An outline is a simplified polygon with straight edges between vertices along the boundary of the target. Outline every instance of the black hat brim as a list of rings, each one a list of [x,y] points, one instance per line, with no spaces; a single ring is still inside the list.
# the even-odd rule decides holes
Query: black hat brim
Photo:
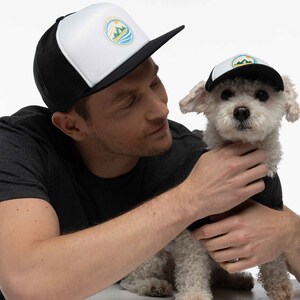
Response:
[[[150,41],[127,60],[118,67],[93,87],[88,90],[83,96],[88,96],[97,92],[105,88],[119,80],[125,76],[132,71],[146,60],[155,52],[162,46],[178,33],[186,26],[182,25],[168,32],[161,36]]]
[[[224,73],[214,80],[212,78],[213,70],[211,73],[206,83],[205,88],[208,92],[212,91],[218,84],[228,79],[232,79],[236,77],[240,77],[252,80],[260,80],[269,84],[273,86],[276,91],[284,90],[284,86],[282,78],[280,74],[274,69],[266,65],[260,64],[250,64],[235,68]]]

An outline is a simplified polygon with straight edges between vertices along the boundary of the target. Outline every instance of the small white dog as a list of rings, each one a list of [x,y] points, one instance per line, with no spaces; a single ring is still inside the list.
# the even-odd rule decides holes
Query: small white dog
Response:
[[[296,101],[297,95],[291,82],[288,77],[281,76],[265,62],[258,58],[248,55],[238,55],[223,62],[215,67],[206,82],[202,81],[192,89],[186,97],[179,102],[182,113],[192,112],[203,113],[207,119],[207,127],[204,134],[204,140],[209,150],[226,142],[240,141],[245,142],[259,142],[267,154],[266,164],[269,169],[268,176],[274,177],[282,154],[279,139],[279,129],[284,115],[289,122],[294,122],[299,118],[300,110]],[[175,300],[209,300],[214,299],[211,290],[212,286],[224,287],[236,289],[251,290],[255,284],[250,273],[239,273],[229,274],[213,261],[198,240],[193,239],[189,231],[185,230],[172,242],[155,256],[151,258],[127,276],[121,282],[121,286],[130,291],[141,295],[158,296],[171,296],[174,288],[176,291]],[[270,298],[274,300],[287,300],[292,298],[292,290],[284,257],[280,257],[259,267],[259,280]]]

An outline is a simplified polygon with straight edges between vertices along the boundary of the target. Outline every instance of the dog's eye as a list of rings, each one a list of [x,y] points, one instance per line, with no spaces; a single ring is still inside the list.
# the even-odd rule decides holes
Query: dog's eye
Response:
[[[269,95],[267,91],[263,90],[258,90],[255,95],[255,96],[259,101],[263,101],[263,102],[268,100],[269,99]]]
[[[223,100],[229,100],[229,98],[230,98],[234,95],[232,91],[228,89],[224,90],[221,94],[222,101]]]

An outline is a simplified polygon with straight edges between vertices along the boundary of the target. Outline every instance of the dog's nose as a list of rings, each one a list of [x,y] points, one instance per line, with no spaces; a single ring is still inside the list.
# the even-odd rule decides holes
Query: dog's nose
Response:
[[[244,106],[239,106],[241,107],[236,107],[234,110],[233,114],[235,119],[237,119],[239,121],[243,121],[247,119],[250,115],[250,112],[248,108]]]

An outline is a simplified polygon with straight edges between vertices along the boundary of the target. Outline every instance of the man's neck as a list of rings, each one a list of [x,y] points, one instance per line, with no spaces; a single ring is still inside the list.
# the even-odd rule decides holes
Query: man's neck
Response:
[[[84,163],[91,173],[99,177],[104,178],[115,178],[122,175],[127,173],[133,169],[137,164],[140,158],[135,156],[130,156],[104,153],[100,153],[100,151],[90,151],[90,148],[84,146],[80,144],[76,144],[76,148]]]

